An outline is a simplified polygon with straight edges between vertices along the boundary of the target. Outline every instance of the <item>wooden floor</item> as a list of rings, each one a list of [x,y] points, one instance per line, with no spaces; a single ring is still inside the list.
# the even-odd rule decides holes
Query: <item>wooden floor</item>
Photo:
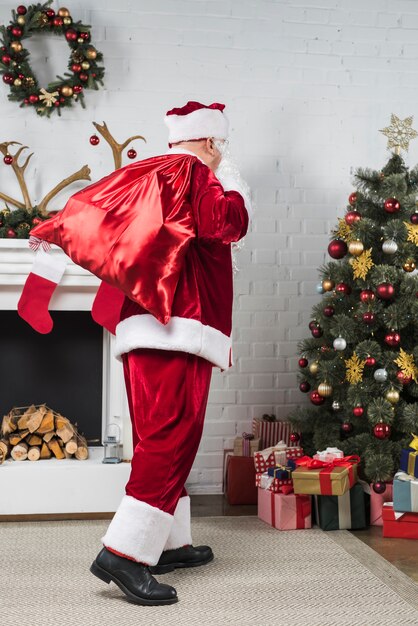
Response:
[[[371,527],[364,530],[352,531],[355,536],[368,545],[388,561],[418,583],[418,541],[402,539],[383,539],[381,527]],[[192,517],[211,516],[244,516],[257,514],[257,507],[253,505],[248,506],[240,505],[230,506],[223,495],[196,495],[191,497]],[[112,519],[114,512],[107,513],[86,513],[64,514],[30,515],[0,516],[0,522],[27,521],[39,521],[73,519]]]
[[[384,558],[418,583],[418,541],[413,540],[385,538],[382,537],[382,527],[378,527],[374,526],[364,530],[355,531],[351,531],[356,537],[371,547]],[[257,509],[256,505],[246,506],[237,505],[233,506],[229,505],[224,497],[220,495],[207,495],[205,496],[191,496],[192,516],[193,516],[256,515]]]

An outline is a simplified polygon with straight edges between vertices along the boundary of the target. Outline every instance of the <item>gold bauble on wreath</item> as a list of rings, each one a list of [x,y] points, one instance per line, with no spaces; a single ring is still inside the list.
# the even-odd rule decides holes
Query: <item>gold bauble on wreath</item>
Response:
[[[18,20],[16,20],[19,25],[24,25],[26,21],[25,16],[21,15],[19,15],[17,19]]]
[[[82,69],[87,70],[90,68],[90,63],[86,61],[82,62],[81,65]]]
[[[332,395],[333,389],[331,385],[325,382],[322,382],[318,387],[318,393],[323,397],[328,397]]]
[[[91,47],[86,50],[85,55],[87,59],[94,60],[97,56],[97,52],[95,48]]]
[[[13,85],[17,87],[20,87],[22,83],[22,80],[18,78],[14,80]]]
[[[316,360],[309,365],[309,369],[310,373],[314,375],[317,374],[318,370],[318,363]]]
[[[358,256],[363,253],[364,249],[364,246],[362,242],[357,240],[358,241],[353,241],[349,243],[348,249],[349,253],[355,256]]]
[[[416,266],[414,259],[410,258],[404,262],[403,267],[404,271],[408,272],[412,272],[415,270]]]
[[[70,12],[67,8],[63,7],[58,10],[58,16],[63,17],[68,17],[70,16]]]
[[[61,89],[61,94],[66,97],[71,97],[73,94],[73,88],[68,85],[64,85]]]
[[[324,291],[331,291],[334,289],[335,283],[330,279],[324,279],[322,282],[322,287]]]
[[[63,19],[63,23],[66,25],[70,25],[72,22],[72,18],[70,17],[64,17]]]
[[[12,48],[14,52],[21,52],[22,48],[22,44],[21,43],[17,41],[13,41],[10,45],[10,48]]]
[[[388,400],[391,404],[395,404],[399,401],[400,397],[400,396],[399,392],[395,389],[390,389],[386,394],[386,400]]]

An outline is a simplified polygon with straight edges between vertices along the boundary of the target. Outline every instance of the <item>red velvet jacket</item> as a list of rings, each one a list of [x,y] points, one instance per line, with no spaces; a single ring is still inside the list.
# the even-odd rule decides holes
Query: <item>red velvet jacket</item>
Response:
[[[165,326],[138,304],[126,297],[122,308],[120,321],[116,328],[116,357],[137,348],[149,348],[184,351],[201,356],[224,370],[231,365],[231,345],[233,286],[231,243],[239,240],[246,234],[249,221],[249,200],[234,189],[234,181],[224,181],[227,192],[209,168],[196,157],[191,175],[190,186],[186,201],[190,203],[196,226],[196,238],[192,240],[187,252],[175,292],[170,321]],[[173,148],[167,153],[191,155],[188,151]]]

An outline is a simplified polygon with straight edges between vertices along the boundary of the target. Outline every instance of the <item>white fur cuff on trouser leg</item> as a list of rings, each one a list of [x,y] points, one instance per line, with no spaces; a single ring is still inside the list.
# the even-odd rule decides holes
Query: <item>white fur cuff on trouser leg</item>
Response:
[[[180,498],[174,513],[174,520],[166,543],[164,547],[164,550],[176,549],[185,545],[192,545],[191,528],[190,497],[188,495]]]
[[[167,540],[173,523],[173,516],[159,509],[125,494],[102,540],[104,546],[138,562],[154,565],[158,562]]]

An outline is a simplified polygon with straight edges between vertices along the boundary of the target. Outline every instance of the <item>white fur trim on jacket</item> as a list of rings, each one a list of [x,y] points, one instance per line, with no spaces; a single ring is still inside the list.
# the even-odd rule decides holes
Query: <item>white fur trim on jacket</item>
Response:
[[[218,139],[225,139],[228,137],[229,125],[229,121],[223,112],[218,109],[201,108],[186,115],[165,115],[164,122],[169,130],[169,143],[174,143],[196,139],[207,138],[212,137]]]
[[[166,325],[161,324],[152,314],[138,314],[119,322],[116,328],[115,355],[117,359],[121,361],[121,355],[137,348],[149,348],[188,352],[204,358],[224,370],[229,368],[230,364],[231,338],[220,331],[197,320],[173,316]]]
[[[58,284],[63,276],[68,261],[68,257],[64,255],[55,254],[45,252],[41,247],[36,253],[34,262],[31,271],[31,273],[35,274],[52,282]]]
[[[101,539],[105,547],[112,549],[136,561],[150,565],[155,565],[159,559],[169,536],[174,517],[163,511],[131,496],[125,494],[105,534]]]
[[[191,526],[190,497],[188,496],[184,496],[179,499],[177,506],[174,512],[174,520],[170,532],[170,534],[165,545],[164,550],[176,549],[188,545],[192,545]]]

